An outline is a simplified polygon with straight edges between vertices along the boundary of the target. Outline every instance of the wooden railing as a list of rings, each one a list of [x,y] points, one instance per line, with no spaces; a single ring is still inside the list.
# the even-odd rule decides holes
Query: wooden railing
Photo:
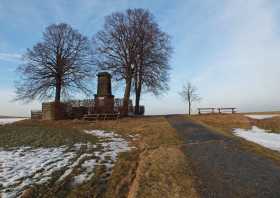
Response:
[[[216,113],[216,111],[217,109],[219,114],[226,113],[232,113],[232,114],[236,113],[236,109],[238,108],[230,107],[231,108],[228,107],[224,108],[198,108],[198,114],[212,114]]]
[[[31,119],[36,120],[38,120],[42,119],[42,111],[38,110],[31,110]]]
[[[214,114],[215,112],[215,108],[198,108],[198,112],[199,114],[206,113],[210,113]]]
[[[218,110],[219,114],[224,113],[226,113],[231,112],[232,114],[236,113],[236,108],[218,108]]]

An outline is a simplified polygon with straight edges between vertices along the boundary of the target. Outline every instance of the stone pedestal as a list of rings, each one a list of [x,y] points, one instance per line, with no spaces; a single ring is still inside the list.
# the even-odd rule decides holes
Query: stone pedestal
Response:
[[[99,114],[106,113],[113,113],[114,111],[114,96],[101,96],[95,95],[95,105],[94,112]]]

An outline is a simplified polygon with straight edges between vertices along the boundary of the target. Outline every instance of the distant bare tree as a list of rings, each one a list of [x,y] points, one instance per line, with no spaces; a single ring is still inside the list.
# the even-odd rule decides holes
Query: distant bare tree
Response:
[[[200,101],[202,99],[199,96],[197,92],[197,88],[189,82],[188,81],[187,85],[183,85],[182,91],[179,93],[183,99],[184,101],[188,103],[188,113],[190,117],[191,114],[191,108],[193,103],[196,102]]]
[[[88,38],[82,35],[76,30],[72,29],[70,25],[62,23],[57,25],[55,24],[48,26],[43,34],[43,41],[36,44],[32,49],[28,49],[24,56],[25,63],[17,68],[21,78],[16,84],[16,93],[17,95],[16,100],[20,100],[29,101],[38,98],[41,100],[55,96],[55,101],[59,102],[62,96],[66,96],[70,94],[71,91],[81,91],[88,94],[91,90],[87,88],[87,80],[94,76],[91,61],[91,55],[90,44]]]
[[[104,29],[96,34],[93,39],[95,50],[94,49],[96,65],[102,70],[110,70],[116,81],[125,80],[125,88],[122,114],[127,116],[128,110],[128,106],[133,80],[135,83],[135,90],[137,93],[138,107],[139,105],[140,96],[143,84],[146,86],[148,91],[159,92],[160,89],[165,89],[168,77],[167,72],[168,68],[169,44],[169,40],[168,36],[160,31],[157,25],[153,20],[149,11],[141,9],[129,9],[124,13],[117,12],[106,17]]]

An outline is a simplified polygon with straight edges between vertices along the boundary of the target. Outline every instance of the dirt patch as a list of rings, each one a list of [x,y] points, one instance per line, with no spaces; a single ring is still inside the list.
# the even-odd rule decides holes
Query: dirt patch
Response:
[[[109,198],[116,197],[121,198],[125,198],[129,192],[130,188],[131,183],[132,184],[134,177],[135,179],[136,171],[138,166],[139,152],[137,151],[132,151],[134,152],[121,154],[121,155],[118,161],[113,170],[113,172],[107,186],[107,190],[104,197]]]
[[[159,198],[163,197],[170,198],[175,198],[184,197],[187,195],[191,198],[198,197],[195,189],[194,189],[190,166],[188,166],[188,162],[181,150],[175,147],[159,147],[161,148],[146,151],[141,154],[138,168],[136,174],[136,176],[130,189],[128,196],[128,198]]]

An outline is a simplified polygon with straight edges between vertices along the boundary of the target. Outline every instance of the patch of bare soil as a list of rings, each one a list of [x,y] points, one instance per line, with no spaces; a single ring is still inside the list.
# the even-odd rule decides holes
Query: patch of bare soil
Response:
[[[131,186],[128,196],[128,198],[142,198],[146,197],[153,198],[159,198],[163,197],[168,198],[178,198],[187,196],[191,198],[198,197],[195,189],[194,189],[190,166],[188,166],[188,162],[181,150],[176,147],[159,147],[159,148],[151,150],[146,151],[141,154],[139,163],[135,178]]]

